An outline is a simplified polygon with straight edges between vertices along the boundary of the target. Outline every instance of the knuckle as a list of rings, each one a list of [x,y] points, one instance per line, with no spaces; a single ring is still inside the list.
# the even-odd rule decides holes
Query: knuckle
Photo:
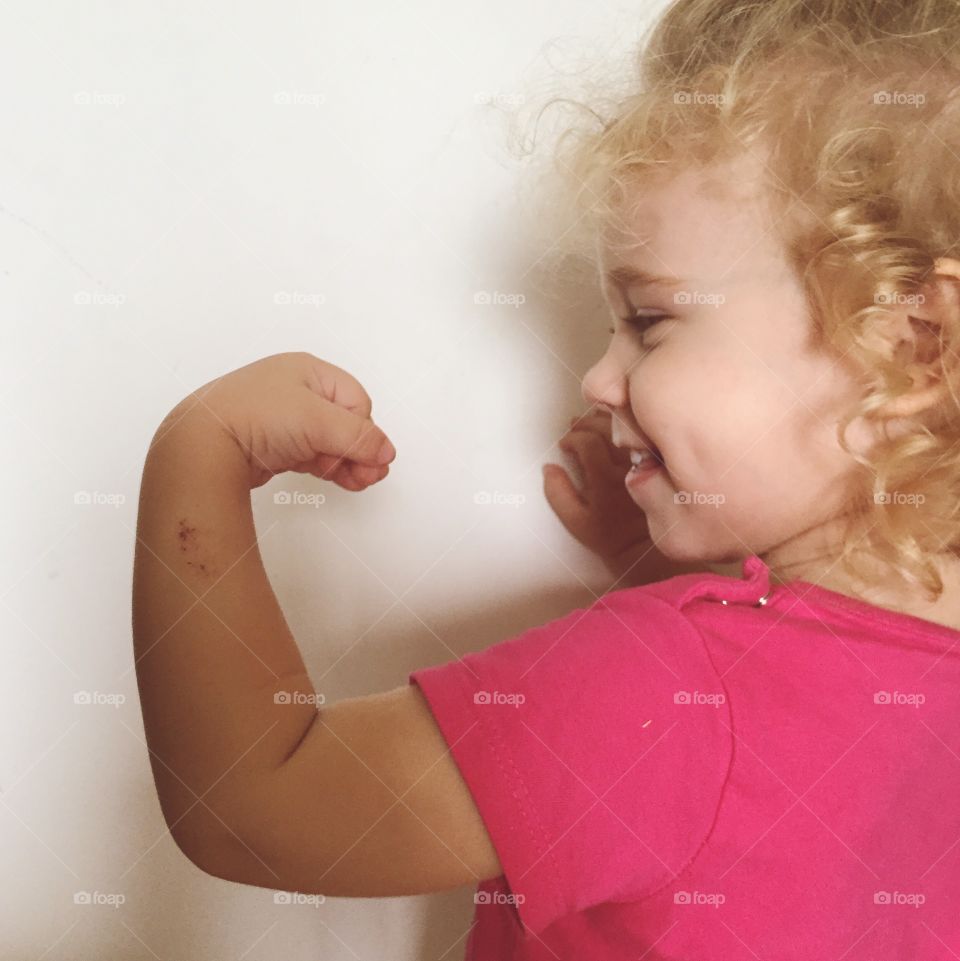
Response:
[[[590,432],[585,435],[583,442],[585,446],[591,453],[596,454],[601,452],[605,446],[603,438],[595,432]]]

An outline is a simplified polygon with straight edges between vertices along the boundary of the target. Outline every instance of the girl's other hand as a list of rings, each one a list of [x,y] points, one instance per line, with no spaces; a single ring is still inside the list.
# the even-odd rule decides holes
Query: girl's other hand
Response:
[[[610,413],[599,408],[572,419],[570,430],[560,438],[558,446],[577,460],[584,478],[583,488],[578,489],[563,466],[548,463],[544,469],[544,492],[548,502],[564,526],[576,540],[594,552],[612,569],[617,569],[618,560],[650,539],[645,515],[626,490],[624,480],[631,465],[628,451],[613,446]]]

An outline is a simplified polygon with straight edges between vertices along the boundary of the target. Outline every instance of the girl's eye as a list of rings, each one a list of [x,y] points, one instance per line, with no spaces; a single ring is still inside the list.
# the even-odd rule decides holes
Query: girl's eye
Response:
[[[641,334],[663,320],[668,319],[668,315],[654,313],[646,315],[638,313],[626,318],[624,322],[628,324],[636,331]],[[615,331],[612,326],[608,331],[613,335]]]

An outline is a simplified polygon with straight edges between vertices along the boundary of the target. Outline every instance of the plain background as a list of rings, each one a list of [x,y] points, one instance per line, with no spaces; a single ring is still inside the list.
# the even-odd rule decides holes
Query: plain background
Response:
[[[0,73],[4,128],[0,208],[0,278],[4,348],[5,522],[0,817],[5,865],[0,911],[0,954],[9,961],[195,959],[460,959],[473,912],[472,887],[414,899],[328,899],[321,905],[274,904],[274,892],[208,878],[182,857],[167,833],[153,788],[137,699],[130,631],[130,592],[139,481],[147,445],[161,419],[184,395],[221,374],[275,352],[304,349],[348,370],[363,383],[399,453],[387,481],[359,495],[306,476],[286,474],[253,493],[258,531],[266,568],[315,682],[328,701],[401,685],[411,670],[493,644],[593,600],[608,585],[601,566],[567,535],[542,496],[541,464],[560,459],[555,442],[581,407],[579,378],[600,353],[607,323],[591,297],[551,302],[536,279],[545,241],[524,218],[516,167],[504,151],[496,104],[518,103],[555,40],[604,53],[612,42],[628,44],[656,11],[650,6],[556,0],[342,4],[16,3],[0,11]],[[300,503],[275,504],[277,489],[300,492]],[[520,307],[492,296],[524,294]]]

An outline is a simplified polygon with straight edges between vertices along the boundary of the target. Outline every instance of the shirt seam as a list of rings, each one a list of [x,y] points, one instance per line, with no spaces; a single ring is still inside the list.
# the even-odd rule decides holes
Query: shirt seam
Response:
[[[550,880],[559,876],[559,868],[542,823],[535,813],[527,785],[520,774],[515,761],[499,725],[491,714],[484,715],[481,711],[477,716],[480,726],[488,736],[487,742],[497,764],[510,784],[510,793],[517,805],[517,809],[523,812],[524,825],[534,848],[538,847],[551,866]],[[549,881],[548,887],[555,917],[561,917],[568,913],[554,879]],[[454,674],[463,694],[469,694],[462,675]],[[512,904],[524,928],[528,926],[517,905]],[[510,766],[504,763],[505,757]]]
[[[724,741],[728,756],[727,767],[717,794],[717,799],[711,822],[699,844],[688,859],[674,872],[668,872],[670,876],[660,884],[629,900],[640,901],[649,899],[673,884],[679,876],[689,869],[696,861],[715,832],[726,792],[731,778],[735,753],[731,701],[728,690],[718,670],[703,636],[697,625],[676,606],[668,601],[652,593],[646,594],[679,616],[700,643],[701,648],[725,695],[724,707],[729,723]]]

